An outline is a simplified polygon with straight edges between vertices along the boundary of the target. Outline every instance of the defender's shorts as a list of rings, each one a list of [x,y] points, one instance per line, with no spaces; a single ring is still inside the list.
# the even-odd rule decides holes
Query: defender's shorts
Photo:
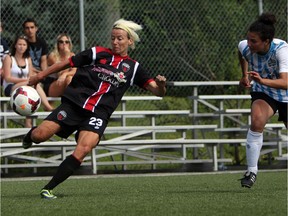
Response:
[[[274,99],[270,97],[264,93],[260,92],[251,92],[252,102],[252,104],[255,100],[260,99],[261,99],[267,102],[273,110],[275,115],[278,109],[279,116],[278,121],[288,122],[288,114],[287,116],[288,108],[288,103],[285,103],[277,101]]]

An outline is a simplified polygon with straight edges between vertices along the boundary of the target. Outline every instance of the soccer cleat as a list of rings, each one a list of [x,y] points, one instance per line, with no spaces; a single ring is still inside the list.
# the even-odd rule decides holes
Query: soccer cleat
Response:
[[[58,197],[54,195],[53,196],[52,190],[44,189],[42,189],[40,193],[41,197],[41,198],[48,199],[55,199]]]
[[[22,147],[25,149],[27,149],[31,147],[33,142],[32,143],[31,135],[32,131],[37,127],[32,127],[30,131],[24,136],[22,143]]]
[[[22,142],[22,147],[25,149],[27,149],[31,147],[32,145],[32,141],[30,137],[28,137],[28,134],[26,134]]]
[[[248,170],[244,175],[244,176],[241,180],[240,178],[241,182],[241,186],[244,187],[251,188],[256,181],[256,174],[252,172],[248,172]]]

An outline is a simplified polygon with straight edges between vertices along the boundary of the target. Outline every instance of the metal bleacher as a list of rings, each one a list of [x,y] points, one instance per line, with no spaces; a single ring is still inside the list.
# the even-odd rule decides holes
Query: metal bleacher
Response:
[[[97,174],[98,166],[121,166],[122,170],[127,170],[127,166],[140,164],[147,165],[151,165],[151,169],[156,169],[158,164],[187,164],[208,163],[212,165],[214,171],[219,171],[219,164],[234,162],[232,158],[225,158],[224,149],[224,145],[232,145],[245,146],[245,134],[247,131],[249,123],[249,109],[236,107],[232,109],[225,107],[225,100],[250,100],[250,95],[198,95],[198,87],[204,85],[236,85],[236,82],[172,82],[167,85],[174,86],[193,86],[193,93],[190,98],[193,103],[192,110],[127,110],[127,104],[130,101],[137,101],[146,100],[147,102],[164,99],[152,96],[124,96],[120,106],[122,111],[115,111],[111,117],[113,119],[121,122],[121,126],[113,126],[108,125],[103,138],[97,148],[93,150],[91,154],[86,157],[83,163],[84,166],[90,166],[93,174]],[[8,123],[11,119],[15,120],[25,118],[9,111],[7,104],[10,98],[1,97],[2,106],[1,115],[1,164],[2,172],[8,173],[10,169],[19,168],[33,169],[35,173],[39,167],[55,167],[59,165],[66,156],[72,153],[76,145],[73,136],[66,140],[59,139],[55,138],[43,143],[36,145],[29,149],[23,149],[21,146],[21,139],[25,133],[30,129],[24,128],[9,128]],[[269,154],[272,152],[277,152],[277,160],[287,160],[287,131],[284,127],[284,124],[274,123],[266,124],[265,133],[274,138],[265,140],[264,145],[270,147],[264,149],[261,154]],[[157,124],[157,118],[167,116],[183,117],[191,120],[191,124],[173,125],[161,125]],[[140,121],[149,120],[149,125],[127,126],[127,119],[136,118]],[[32,116],[33,124],[37,124],[37,120],[46,117],[49,112],[37,112]],[[163,154],[156,149],[178,149],[181,155]],[[201,157],[197,150],[207,148],[208,155]],[[216,138],[211,138],[206,136],[206,132],[212,132],[218,134]],[[206,106],[209,112],[200,112],[199,104]],[[233,122],[233,127],[225,127],[225,122],[228,120]],[[206,118],[213,119],[213,123],[203,123]],[[174,138],[162,138],[164,137],[173,133],[175,134]],[[241,137],[229,136],[236,133],[242,135]],[[189,149],[193,152],[193,156],[187,154]],[[59,100],[59,98],[49,98],[49,100]],[[49,156],[41,153],[49,151]],[[121,160],[114,158],[120,155]]]

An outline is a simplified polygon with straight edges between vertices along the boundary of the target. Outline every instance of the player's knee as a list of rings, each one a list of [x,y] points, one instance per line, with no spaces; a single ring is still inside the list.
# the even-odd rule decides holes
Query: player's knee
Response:
[[[88,145],[82,145],[82,152],[85,156],[86,155],[92,151],[93,147],[94,146]]]
[[[44,120],[43,122],[32,131],[31,138],[35,143],[43,142],[49,139],[55,134],[60,131],[61,127],[57,123],[49,121]]]
[[[264,115],[260,113],[254,113],[251,117],[251,128],[255,130],[252,131],[261,131],[264,129],[266,122],[267,124],[268,117],[267,117]]]
[[[259,132],[263,132],[265,126],[265,122],[257,121],[252,122],[254,121],[252,121],[251,127],[250,127],[252,131]]]
[[[88,145],[83,145],[83,143],[79,144],[79,142],[73,154],[78,160],[83,161],[84,159],[92,150],[93,149],[92,146]]]

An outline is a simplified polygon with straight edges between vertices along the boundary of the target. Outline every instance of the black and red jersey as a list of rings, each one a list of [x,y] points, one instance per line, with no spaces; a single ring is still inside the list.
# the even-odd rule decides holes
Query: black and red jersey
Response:
[[[76,55],[70,58],[70,63],[71,67],[77,67],[77,70],[71,82],[65,91],[62,97],[79,106],[86,110],[99,114],[103,118],[108,119],[117,107],[127,89],[134,84],[138,85],[140,87],[145,88],[146,85],[153,80],[144,69],[140,66],[138,62],[127,56],[123,57],[112,53],[111,49],[97,46],[87,50],[83,51]]]

